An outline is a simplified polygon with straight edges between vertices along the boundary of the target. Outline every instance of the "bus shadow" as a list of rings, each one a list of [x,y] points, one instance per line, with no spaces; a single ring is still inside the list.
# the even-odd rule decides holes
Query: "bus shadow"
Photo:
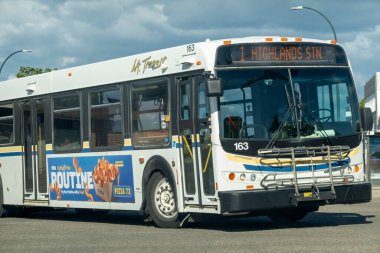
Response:
[[[280,229],[293,228],[327,227],[360,224],[370,224],[374,222],[370,220],[376,215],[363,215],[356,213],[338,213],[316,212],[310,214],[300,221],[292,224],[282,225],[277,225],[265,216],[253,217],[228,217],[207,215],[202,217],[200,221],[189,221],[184,223],[182,229],[195,229],[214,230],[228,232],[235,232],[271,230]],[[33,219],[55,220],[71,222],[85,222],[102,223],[124,225],[153,227],[153,222],[144,222],[144,217],[140,213],[124,211],[122,212],[110,212],[106,214],[98,214],[94,213],[89,215],[78,214],[72,210],[60,210],[56,211],[41,211],[24,214],[22,218]]]
[[[44,210],[40,211],[35,211],[24,213],[21,217],[29,219],[35,219],[52,220],[72,222],[81,222],[100,223],[115,224],[128,225],[147,226],[148,223],[144,222],[144,218],[143,215],[137,212],[126,211],[120,212],[115,212],[111,211],[107,213],[101,213],[79,214],[73,210],[59,210],[49,211]]]
[[[292,228],[330,227],[335,226],[361,224],[370,224],[374,222],[370,220],[376,216],[374,215],[363,215],[356,213],[338,213],[316,212],[310,214],[300,221],[291,224],[283,225],[279,225],[273,222],[267,216],[238,218],[218,217],[213,218],[199,222],[190,222],[185,225],[186,228],[195,229],[219,230],[226,232],[238,232],[262,230],[268,230]]]

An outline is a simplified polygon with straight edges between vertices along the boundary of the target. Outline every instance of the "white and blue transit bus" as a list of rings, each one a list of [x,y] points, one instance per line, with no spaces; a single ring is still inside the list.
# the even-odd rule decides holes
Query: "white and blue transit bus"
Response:
[[[80,213],[101,210],[129,210],[141,212],[159,227],[178,227],[190,216],[196,214],[235,214],[266,215],[275,220],[297,221],[325,204],[359,203],[371,201],[371,185],[367,176],[363,131],[371,127],[369,119],[360,114],[355,86],[349,62],[342,47],[335,42],[301,38],[265,37],[247,37],[190,44],[7,81],[0,82],[0,216],[13,215],[33,207],[57,208],[73,208]]]

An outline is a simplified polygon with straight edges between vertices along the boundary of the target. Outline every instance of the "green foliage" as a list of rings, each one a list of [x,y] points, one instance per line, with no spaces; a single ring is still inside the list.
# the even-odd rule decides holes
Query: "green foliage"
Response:
[[[19,71],[16,75],[17,78],[21,78],[23,77],[35,75],[44,73],[49,72],[51,72],[53,70],[58,70],[55,68],[56,69],[44,68],[46,69],[30,67],[21,66]]]
[[[365,99],[364,98],[360,100],[359,104],[359,108],[364,108],[365,106]]]

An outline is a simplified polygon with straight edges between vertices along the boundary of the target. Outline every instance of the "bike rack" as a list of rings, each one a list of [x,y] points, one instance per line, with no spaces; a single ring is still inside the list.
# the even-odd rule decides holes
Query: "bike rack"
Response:
[[[283,162],[279,159],[289,159],[292,167],[292,172],[288,173],[278,172],[274,173],[270,173],[264,176],[260,183],[262,187],[266,189],[270,188],[289,187],[294,187],[294,196],[293,200],[295,204],[301,201],[328,200],[332,200],[336,198],[336,194],[334,186],[335,183],[348,183],[354,181],[354,177],[351,175],[342,176],[344,175],[333,175],[333,171],[340,170],[347,168],[350,164],[344,165],[333,166],[333,162],[342,162],[348,155],[351,149],[347,146],[322,146],[320,147],[297,147],[283,148],[261,149],[257,152],[259,157],[271,159],[278,159],[279,164]],[[314,161],[316,157],[322,158],[322,160],[326,161],[328,168],[323,171],[323,175],[315,171],[316,166]],[[301,172],[302,171],[297,171],[297,164],[301,163],[305,164],[305,157],[310,159],[309,165],[312,171]],[[303,174],[309,174],[312,176]]]

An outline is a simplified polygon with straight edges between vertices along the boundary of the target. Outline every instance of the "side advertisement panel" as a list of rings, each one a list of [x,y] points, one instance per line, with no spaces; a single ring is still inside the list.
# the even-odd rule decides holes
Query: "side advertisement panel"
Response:
[[[132,163],[132,157],[129,155],[113,155],[111,156],[62,157],[50,158],[47,159],[48,165],[49,182],[50,190],[50,200],[82,201],[105,202],[112,202],[135,203]]]

